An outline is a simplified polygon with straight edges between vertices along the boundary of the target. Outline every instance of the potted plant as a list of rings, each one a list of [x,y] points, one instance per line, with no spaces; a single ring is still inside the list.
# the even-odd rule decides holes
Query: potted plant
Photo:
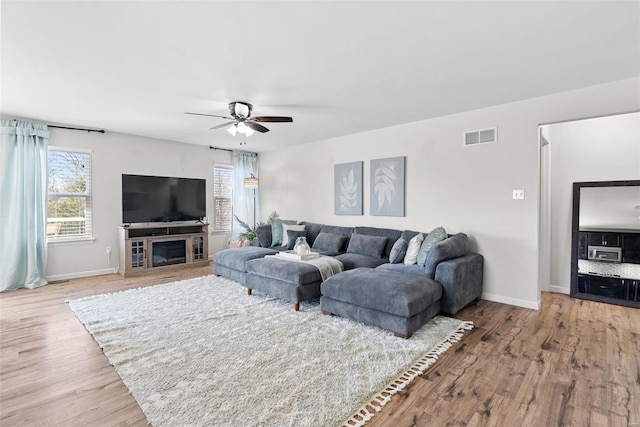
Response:
[[[242,244],[239,246],[246,246],[252,244],[253,239],[256,237],[256,230],[249,225],[245,222],[241,220],[234,213],[234,218],[243,229],[244,231],[238,235],[238,239],[242,241],[247,241],[247,244]],[[260,222],[256,224],[255,228],[262,226],[262,225],[271,224],[273,220],[279,218],[279,214],[275,211],[272,211],[266,223],[264,222]]]

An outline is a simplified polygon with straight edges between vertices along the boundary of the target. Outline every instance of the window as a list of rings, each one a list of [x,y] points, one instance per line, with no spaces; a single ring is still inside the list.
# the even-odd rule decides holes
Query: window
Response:
[[[214,165],[214,231],[231,231],[232,221],[232,200],[233,178],[233,167],[226,165]]]
[[[75,149],[63,149],[50,146],[48,156],[48,201],[47,238],[51,241],[75,240],[92,238],[91,203],[91,152]]]

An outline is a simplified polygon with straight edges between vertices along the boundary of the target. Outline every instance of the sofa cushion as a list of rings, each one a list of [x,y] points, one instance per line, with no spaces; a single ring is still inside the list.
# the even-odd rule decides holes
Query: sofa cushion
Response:
[[[335,234],[341,236],[347,237],[348,240],[353,233],[355,228],[351,227],[337,226],[323,225],[322,230],[321,228],[321,233],[326,233]]]
[[[287,250],[292,250],[294,247],[296,243],[297,238],[300,237],[307,237],[307,233],[306,230],[302,229],[303,230],[287,230],[287,235],[288,241],[287,246]]]
[[[383,236],[377,236],[353,233],[348,244],[347,253],[352,253],[370,256],[377,258],[381,258],[388,240],[388,238]]]
[[[246,246],[239,248],[227,249],[220,251],[215,254],[213,259],[214,265],[220,265],[235,270],[244,272],[246,262],[253,259],[262,258],[268,255],[276,254],[278,251],[274,249],[250,246]]]
[[[341,252],[344,245],[348,237],[336,234],[321,232],[316,238],[313,244],[312,248],[321,251],[326,251],[338,253]]]
[[[272,244],[272,229],[271,224],[266,224],[256,228],[256,234],[258,243],[260,247],[270,247]]]
[[[442,227],[437,227],[430,232],[425,238],[421,245],[418,255],[417,260],[417,264],[424,267],[428,253],[436,243],[446,239],[447,235],[445,229]]]
[[[323,224],[313,223],[305,221],[302,221],[299,223],[305,225],[305,229],[307,233],[307,242],[312,246],[316,238],[321,231],[324,226]]]
[[[284,223],[282,225],[283,234],[282,239],[282,246],[286,246],[288,247],[289,240],[288,239],[287,231],[289,230],[300,231],[305,229],[305,225],[292,225]]]
[[[353,253],[343,253],[334,257],[343,263],[344,270],[348,270],[361,267],[365,267],[374,268],[380,265],[388,263],[388,258],[384,257],[382,258],[378,258],[366,255],[359,254]]]
[[[392,247],[389,257],[389,262],[393,264],[402,263],[406,254],[406,251],[408,246],[408,242],[402,238],[398,238]]]
[[[405,230],[404,230],[401,235],[400,237],[407,241],[408,242],[414,237],[418,234],[420,234],[421,233],[417,231]]]
[[[421,233],[419,233],[409,240],[404,262],[405,265],[411,265],[416,264],[418,254],[422,243],[424,239],[424,235]]]
[[[375,269],[379,270],[383,270],[392,272],[400,274],[418,275],[427,277],[426,272],[424,267],[421,267],[416,264],[410,265],[406,265],[402,263],[393,264],[389,263],[380,265]]]
[[[286,260],[281,260],[276,257],[267,257],[260,259],[249,260],[246,265],[246,271],[250,274],[277,280],[296,285],[304,285],[322,281],[321,275],[316,265]]]
[[[425,267],[425,271],[428,277],[434,278],[437,265],[441,262],[465,255],[468,250],[468,238],[466,234],[462,233],[458,233],[446,239],[435,244],[427,256]]]
[[[402,232],[400,230],[384,228],[371,227],[367,227],[355,226],[354,233],[366,235],[387,237],[387,242],[384,251],[382,255],[388,257],[395,242],[401,236]]]
[[[331,277],[322,283],[321,288],[322,295],[335,300],[399,316],[410,317],[420,313],[435,303],[439,301],[442,295],[442,287],[431,279],[421,276],[400,275],[383,270],[366,268],[357,268]]]

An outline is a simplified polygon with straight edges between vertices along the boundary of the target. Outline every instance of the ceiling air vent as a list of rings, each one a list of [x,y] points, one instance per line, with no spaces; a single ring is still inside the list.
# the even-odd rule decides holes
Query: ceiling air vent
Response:
[[[473,131],[465,132],[464,135],[464,145],[468,146],[473,145],[497,142],[497,127],[492,128]]]

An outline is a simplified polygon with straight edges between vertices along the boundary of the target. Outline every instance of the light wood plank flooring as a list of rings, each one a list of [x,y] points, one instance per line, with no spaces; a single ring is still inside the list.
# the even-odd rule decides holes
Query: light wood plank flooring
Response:
[[[460,312],[457,318],[474,321],[476,328],[470,332],[421,377],[417,379],[372,419],[368,425],[397,427],[459,425],[520,426],[640,426],[640,310],[572,299],[564,295],[544,293],[541,310],[535,311],[481,300]],[[144,415],[95,342],[75,317],[64,301],[90,295],[164,283],[209,274],[211,266],[129,279],[109,275],[52,284],[36,290],[22,290],[0,295],[0,426],[58,426],[147,425]]]

